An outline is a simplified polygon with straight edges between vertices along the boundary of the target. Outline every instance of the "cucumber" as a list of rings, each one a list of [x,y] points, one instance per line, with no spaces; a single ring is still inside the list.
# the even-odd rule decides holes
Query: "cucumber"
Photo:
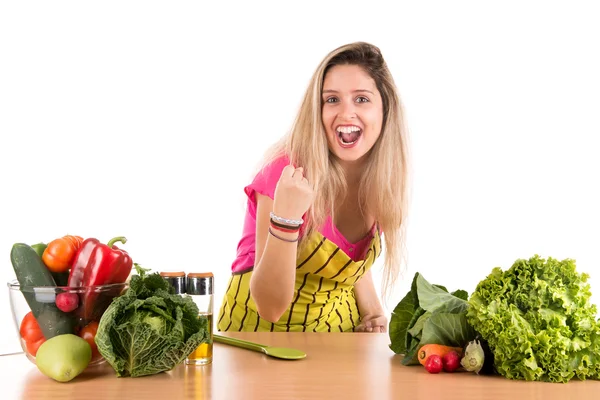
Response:
[[[37,252],[29,245],[22,243],[17,243],[13,245],[10,256],[14,271],[21,286],[21,291],[39,325],[46,339],[62,334],[73,333],[75,324],[75,320],[72,315],[64,313],[56,307],[54,301],[55,293],[52,288],[56,286],[53,276],[45,265]],[[42,291],[34,292],[32,287],[48,287],[48,292]]]
[[[37,252],[29,245],[22,243],[17,243],[13,245],[11,252],[11,261],[18,280],[21,286],[44,286],[55,287],[56,285],[51,273],[45,265]]]

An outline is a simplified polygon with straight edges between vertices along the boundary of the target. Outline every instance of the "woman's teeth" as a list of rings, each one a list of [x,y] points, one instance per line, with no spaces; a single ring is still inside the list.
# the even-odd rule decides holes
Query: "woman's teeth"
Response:
[[[337,132],[340,133],[349,133],[356,132],[361,130],[359,127],[355,126],[341,126],[337,128]]]
[[[349,126],[347,127],[338,127],[336,131],[340,140],[342,144],[347,145],[352,145],[357,142],[362,133],[361,129],[355,126]]]

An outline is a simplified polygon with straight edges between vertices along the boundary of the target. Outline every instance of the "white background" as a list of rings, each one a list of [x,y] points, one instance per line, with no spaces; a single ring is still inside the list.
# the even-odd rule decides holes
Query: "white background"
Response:
[[[288,130],[313,70],[329,50],[359,39],[379,45],[395,78],[407,112],[413,160],[413,193],[410,213],[408,267],[386,306],[388,314],[406,292],[413,274],[419,270],[430,281],[470,291],[496,266],[507,268],[517,259],[537,255],[576,259],[580,271],[590,272],[594,303],[600,299],[598,256],[600,216],[598,137],[600,132],[599,15],[583,2],[425,2],[401,3],[390,10],[388,3],[366,2],[229,3],[173,2],[3,2],[0,6],[0,220],[1,281],[15,278],[8,256],[13,242],[46,242],[69,233],[106,240],[123,234],[129,240],[124,247],[137,263],[153,270],[213,271],[216,276],[216,308],[220,304],[242,227],[245,204],[243,189],[265,149]],[[19,350],[5,288],[0,310],[1,352]],[[382,257],[374,268],[378,287],[381,275]]]

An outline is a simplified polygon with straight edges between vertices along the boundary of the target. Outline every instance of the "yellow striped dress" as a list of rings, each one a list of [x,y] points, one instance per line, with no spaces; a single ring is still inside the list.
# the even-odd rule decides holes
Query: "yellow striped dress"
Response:
[[[217,318],[217,330],[224,331],[325,332],[350,332],[360,323],[360,316],[353,287],[370,268],[381,252],[381,235],[377,229],[363,258],[355,261],[338,246],[319,232],[314,233],[301,253],[297,256],[295,287],[293,301],[278,321],[274,323],[261,319],[250,292],[249,283],[253,272],[251,268],[243,271],[232,273]]]

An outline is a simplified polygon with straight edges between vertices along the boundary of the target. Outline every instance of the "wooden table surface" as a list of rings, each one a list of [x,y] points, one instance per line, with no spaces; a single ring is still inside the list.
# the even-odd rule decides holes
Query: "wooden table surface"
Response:
[[[471,399],[484,400],[503,399],[590,399],[600,397],[600,381],[572,381],[566,384],[514,381],[499,377],[479,376],[469,373],[451,373],[429,374],[420,366],[402,366],[399,358],[388,348],[389,340],[387,334],[360,333],[227,333],[226,335],[269,345],[301,349],[307,353],[307,358],[297,361],[287,361],[270,358],[263,354],[216,343],[212,365],[200,367],[180,365],[170,372],[142,378],[117,378],[109,365],[89,369],[69,383],[59,383],[45,377],[23,354],[0,356],[0,366],[4,385],[0,399],[85,399],[289,399]]]

